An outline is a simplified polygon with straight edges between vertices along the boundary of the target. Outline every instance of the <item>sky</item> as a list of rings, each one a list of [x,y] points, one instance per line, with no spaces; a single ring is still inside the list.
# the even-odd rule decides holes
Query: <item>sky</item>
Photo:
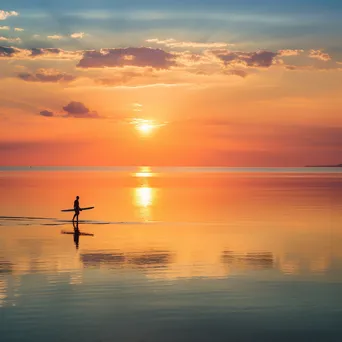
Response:
[[[342,29],[342,1],[324,0],[279,1],[275,0],[176,0],[172,1],[64,0],[3,0],[0,6],[0,165],[86,165],[210,166],[302,166],[310,164],[342,164],[342,43],[340,33]]]

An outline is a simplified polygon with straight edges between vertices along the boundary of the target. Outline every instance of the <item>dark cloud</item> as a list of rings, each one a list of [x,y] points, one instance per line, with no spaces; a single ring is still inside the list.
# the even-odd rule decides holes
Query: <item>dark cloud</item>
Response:
[[[95,111],[90,111],[83,103],[74,101],[71,101],[70,103],[62,108],[64,112],[64,113],[57,114],[51,111],[47,110],[42,110],[39,114],[42,116],[49,117],[53,117],[70,118],[68,117],[77,118],[100,118],[100,115]]]
[[[275,57],[278,56],[278,53],[263,50],[255,52],[235,52],[227,50],[215,50],[211,52],[218,58],[226,65],[231,65],[242,64],[249,67],[259,67],[266,68],[270,67],[273,63]]]
[[[121,67],[127,66],[148,67],[152,67],[156,69],[167,69],[176,64],[174,60],[175,56],[172,54],[159,49],[146,48],[144,47],[137,48],[129,47],[131,48],[107,49],[103,49],[99,51],[85,51],[83,57],[79,62],[78,67],[85,68]]]
[[[12,47],[0,46],[0,58],[11,58],[22,59],[41,58],[45,57],[49,58],[70,59],[80,58],[84,53],[81,51],[69,51],[57,48],[34,48],[24,49],[16,48]]]
[[[297,66],[293,65],[287,65],[286,64],[285,69],[290,70],[296,70],[299,68]]]
[[[30,56],[34,57],[37,56],[41,56],[45,54],[53,54],[57,55],[63,51],[62,49],[56,48],[33,48],[28,50],[32,51],[31,52]]]
[[[74,114],[81,114],[88,113],[89,111],[89,110],[83,103],[79,102],[71,101],[67,106],[63,107],[64,110],[69,113]]]
[[[18,54],[19,49],[11,47],[0,46],[0,57],[13,57],[17,52]]]
[[[63,110],[67,113],[66,117],[83,118],[99,118],[99,117],[98,113],[94,111],[90,111],[84,104],[80,102],[72,101],[67,105],[63,107]]]
[[[72,76],[72,75],[55,70],[45,69],[41,69],[34,73],[27,72],[23,72],[18,74],[18,78],[28,82],[68,82],[73,81],[76,77]]]
[[[25,50],[23,49],[22,48],[21,52],[25,57],[29,58],[33,58],[46,57],[55,58],[57,57],[61,59],[71,59],[78,58],[82,55],[82,51],[69,51],[58,48],[33,48]]]
[[[40,112],[40,115],[47,117],[53,117],[54,115],[54,113],[50,111],[46,110],[44,110]]]

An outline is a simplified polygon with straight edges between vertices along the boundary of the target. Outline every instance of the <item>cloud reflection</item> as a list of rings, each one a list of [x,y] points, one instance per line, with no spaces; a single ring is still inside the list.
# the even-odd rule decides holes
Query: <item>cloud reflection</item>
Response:
[[[261,269],[270,269],[274,268],[274,255],[270,252],[250,252],[243,254],[236,253],[232,251],[223,251],[221,260],[224,264],[230,267],[238,269],[252,269],[256,270]]]
[[[12,273],[13,266],[10,262],[0,258],[0,275],[3,274],[8,274]]]
[[[170,252],[160,250],[162,251],[149,251],[129,253],[121,253],[117,252],[111,253],[89,253],[81,254],[81,260],[83,263],[84,267],[96,267],[119,268],[123,267],[132,268],[165,268],[171,262],[172,256]]]

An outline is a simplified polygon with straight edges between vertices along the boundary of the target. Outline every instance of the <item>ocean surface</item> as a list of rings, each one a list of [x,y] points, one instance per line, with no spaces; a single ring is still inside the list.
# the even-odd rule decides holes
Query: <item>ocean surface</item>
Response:
[[[342,341],[342,168],[294,168],[290,169],[256,168],[91,168],[1,167],[0,173],[0,342],[23,341],[141,342],[262,341]],[[79,228],[81,232],[91,235],[73,235],[72,212],[60,212],[73,207],[75,196],[80,196],[80,207],[96,206],[93,210],[80,212]]]

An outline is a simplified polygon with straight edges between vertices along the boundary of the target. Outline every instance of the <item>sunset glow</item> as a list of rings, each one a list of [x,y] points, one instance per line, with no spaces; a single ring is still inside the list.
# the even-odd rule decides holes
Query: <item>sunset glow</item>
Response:
[[[232,1],[201,1],[198,7],[190,0],[180,6],[177,2],[133,1],[128,4],[114,0],[87,4],[78,0],[60,2],[63,11],[51,12],[57,4],[49,0],[46,8],[36,2],[4,0],[0,30],[0,163],[4,165],[86,165],[269,166],[301,166],[315,164],[341,164],[342,133],[341,100],[342,51],[338,48],[340,40],[342,6],[340,2],[319,0],[296,2],[247,1],[245,5]],[[80,155],[80,149],[88,152]]]

